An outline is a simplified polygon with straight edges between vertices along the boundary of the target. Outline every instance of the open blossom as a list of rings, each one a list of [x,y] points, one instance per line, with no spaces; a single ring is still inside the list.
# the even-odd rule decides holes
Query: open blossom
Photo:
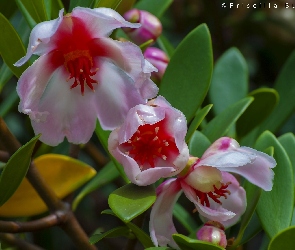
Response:
[[[34,54],[41,56],[21,76],[18,82],[17,91],[20,98],[19,111],[29,115],[32,121],[32,125],[36,134],[41,132],[40,140],[50,145],[57,145],[66,137],[71,143],[86,143],[90,138],[94,130],[97,117],[104,129],[112,130],[122,123],[129,109],[138,104],[145,104],[147,100],[156,96],[158,88],[150,79],[151,72],[157,70],[144,58],[140,49],[132,43],[115,41],[108,37],[113,30],[122,27],[137,28],[141,25],[128,22],[113,9],[103,8],[92,9],[77,7],[69,14],[63,15],[63,10],[61,10],[57,19],[40,23],[32,30],[26,55],[17,62],[14,66],[21,66]]]
[[[227,172],[233,172],[242,176],[254,184],[267,191],[272,190],[272,182],[274,174],[271,168],[275,167],[276,163],[273,157],[248,147],[240,147],[238,143],[233,139],[227,137],[223,137],[214,142],[205,152],[201,159],[195,158],[190,158],[188,165],[189,168],[185,174],[180,174],[178,178],[171,178],[161,184],[157,189],[157,199],[151,211],[150,226],[151,237],[155,245],[165,246],[168,244],[173,247],[178,248],[171,235],[177,233],[172,220],[173,206],[183,191],[187,198],[194,203],[196,209],[204,220],[213,220],[221,223],[226,227],[235,224],[246,209],[246,196],[245,191],[239,184],[235,177]]]
[[[188,148],[184,140],[187,129],[186,120],[185,116],[178,110],[172,107],[163,97],[160,96],[145,105],[140,104],[131,109],[127,115],[126,119],[122,125],[111,133],[109,139],[109,150],[114,157],[122,164],[127,175],[130,181],[138,185],[148,185],[153,183],[159,179],[169,177],[180,173],[186,165],[189,157]]]

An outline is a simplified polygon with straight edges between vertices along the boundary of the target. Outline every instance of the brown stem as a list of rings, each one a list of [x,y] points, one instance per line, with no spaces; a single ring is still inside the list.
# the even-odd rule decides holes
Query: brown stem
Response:
[[[68,208],[69,204],[63,202],[59,199],[51,188],[47,184],[36,168],[32,162],[27,173],[27,178],[44,202],[45,202],[51,213],[55,213],[57,211],[64,211],[68,210],[67,217],[64,222],[60,225],[63,230],[67,233],[79,249],[92,250],[96,249],[96,247],[89,244],[87,236],[77,221],[73,213]],[[8,129],[3,119],[0,116],[0,141],[4,146],[11,156],[21,145]]]
[[[76,159],[78,158],[80,150],[80,146],[75,144],[70,144],[70,147],[69,156]]]
[[[4,242],[10,245],[19,248],[17,249],[26,250],[44,250],[44,249],[27,242],[23,240],[18,238],[12,234],[4,233],[0,233],[0,241]]]
[[[31,232],[47,228],[58,225],[66,220],[67,211],[59,211],[54,214],[51,214],[47,216],[37,220],[31,221],[22,222],[6,221],[0,221],[0,232],[10,233],[14,233]]]

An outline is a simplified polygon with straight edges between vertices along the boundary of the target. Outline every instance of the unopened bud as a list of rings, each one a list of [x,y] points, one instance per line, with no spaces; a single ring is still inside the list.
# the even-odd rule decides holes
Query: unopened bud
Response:
[[[227,241],[223,226],[221,223],[214,221],[209,221],[204,224],[204,225],[197,233],[197,239],[200,240],[208,242],[213,244],[218,245],[224,248],[227,246]]]
[[[131,9],[123,15],[126,20],[133,23],[140,23],[142,26],[139,28],[135,29],[129,28],[125,28],[123,29],[128,36],[132,39],[132,41],[138,45],[140,45],[152,39],[152,40],[156,41],[157,38],[161,35],[162,31],[162,25],[159,19],[150,13],[146,11],[135,9]]]
[[[144,57],[158,69],[158,72],[152,72],[151,76],[152,80],[156,82],[160,82],[165,72],[167,66],[169,62],[169,59],[165,52],[157,48],[153,47],[150,47],[146,49],[144,53]]]

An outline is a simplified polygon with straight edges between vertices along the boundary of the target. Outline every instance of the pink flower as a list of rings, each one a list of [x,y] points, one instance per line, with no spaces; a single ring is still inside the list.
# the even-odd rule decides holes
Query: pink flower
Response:
[[[184,192],[187,198],[195,204],[196,209],[204,220],[212,220],[220,222],[226,227],[236,223],[244,212],[246,208],[246,196],[245,191],[239,184],[235,177],[226,171],[237,173],[244,177],[249,181],[267,191],[272,190],[272,181],[274,174],[271,168],[275,167],[276,163],[273,157],[263,153],[247,147],[241,147],[234,139],[223,137],[214,142],[206,151],[201,159],[191,158],[188,163],[189,168],[185,174],[181,175],[177,178],[169,179],[160,185],[157,189],[157,199],[151,211],[150,224],[150,231],[151,237],[155,245],[166,246],[167,244],[177,248],[176,244],[172,238],[172,234],[176,233],[172,218],[173,207],[181,193]]]
[[[111,133],[109,139],[109,150],[114,157],[122,164],[129,179],[134,183],[138,185],[148,185],[153,183],[159,179],[169,177],[177,174],[183,170],[189,158],[188,148],[184,140],[187,129],[186,120],[185,116],[178,110],[172,107],[163,97],[160,96],[149,102],[148,105],[137,105],[128,112],[125,122],[118,128]]]
[[[90,138],[94,130],[97,117],[100,121],[101,125],[104,129],[112,130],[122,123],[129,109],[138,104],[144,104],[148,99],[156,96],[158,89],[150,79],[151,72],[156,70],[143,56],[141,50],[135,45],[129,42],[121,42],[113,40],[108,37],[114,29],[122,27],[138,28],[141,24],[133,24],[128,22],[114,10],[105,8],[92,9],[77,7],[69,14],[63,16],[63,10],[61,10],[57,19],[40,23],[32,30],[26,56],[17,61],[14,66],[21,66],[34,54],[41,56],[23,73],[18,82],[17,91],[20,97],[19,111],[29,115],[32,121],[32,125],[36,134],[42,133],[41,140],[50,145],[57,145],[66,137],[71,143],[86,143]]]
[[[140,45],[152,39],[152,40],[156,41],[159,36],[161,35],[162,31],[162,25],[160,21],[157,17],[150,13],[146,11],[135,9],[131,9],[123,15],[125,19],[133,23],[139,23],[142,25],[139,29],[129,28],[124,28],[124,30],[129,37],[137,44]]]
[[[157,48],[153,47],[149,47],[145,50],[144,55],[144,57],[153,65],[159,70],[156,72],[152,72],[151,77],[152,75],[152,79],[157,83],[160,82],[165,72],[169,62],[169,59],[165,52]]]

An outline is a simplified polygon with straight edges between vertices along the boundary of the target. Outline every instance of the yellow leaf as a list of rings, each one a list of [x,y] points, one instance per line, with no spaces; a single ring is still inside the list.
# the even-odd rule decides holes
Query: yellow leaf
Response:
[[[36,166],[40,173],[47,183],[54,191],[59,198],[63,198],[81,186],[95,175],[96,171],[88,165],[80,161],[67,156],[55,154],[47,154],[39,157],[34,160]],[[0,217],[19,217],[36,215],[47,211],[47,208],[45,204],[38,195],[26,178],[25,178],[15,193],[4,205],[0,207]]]

